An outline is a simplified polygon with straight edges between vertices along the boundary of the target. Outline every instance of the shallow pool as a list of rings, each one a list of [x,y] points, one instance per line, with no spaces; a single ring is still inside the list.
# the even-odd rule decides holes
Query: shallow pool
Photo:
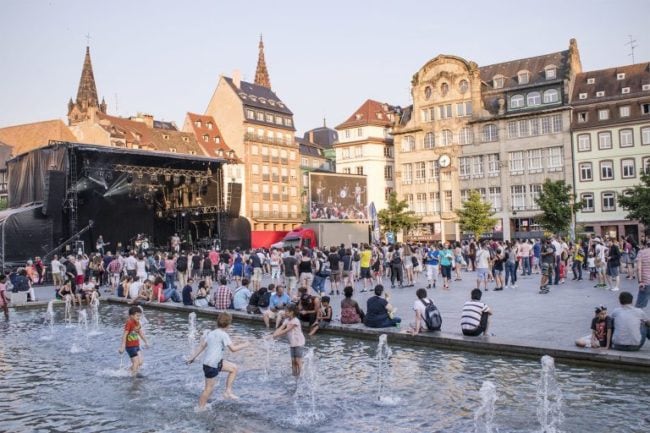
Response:
[[[261,338],[267,330],[250,324],[235,323],[230,333],[235,340],[250,340],[252,347],[226,357],[241,368],[234,389],[241,399],[235,402],[221,400],[225,376],[221,378],[207,411],[198,413],[194,410],[204,382],[200,361],[188,367],[183,361],[190,351],[188,316],[146,309],[146,330],[153,347],[144,351],[145,361],[141,378],[130,378],[121,367],[128,367],[128,359],[117,354],[127,307],[101,304],[99,328],[79,326],[77,312],[73,312],[73,325],[63,324],[63,306],[55,308],[55,324],[52,330],[43,322],[45,310],[17,310],[9,323],[0,323],[0,431],[15,432],[335,432],[539,432],[537,393],[541,370],[539,361],[455,352],[391,344],[392,355],[387,363],[384,390],[379,400],[376,353],[378,343],[323,334],[307,340],[307,346],[315,350],[310,379],[296,383],[291,375],[288,345],[282,340],[266,346]],[[650,374],[557,365],[555,378],[563,395],[561,432],[649,432]],[[497,388],[492,424],[475,426],[475,415],[482,405],[479,389],[488,380]],[[198,334],[215,326],[214,318],[197,317]]]

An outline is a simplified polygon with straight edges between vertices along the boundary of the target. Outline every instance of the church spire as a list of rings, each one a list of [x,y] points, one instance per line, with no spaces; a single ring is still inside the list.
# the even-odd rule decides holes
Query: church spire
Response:
[[[264,50],[264,45],[262,35],[260,35],[258,60],[255,77],[255,84],[271,89],[271,85],[269,75],[265,61]]]
[[[78,89],[76,100],[77,105],[86,109],[90,107],[98,107],[99,105],[96,86],[91,61],[89,48],[87,45],[83,67]]]

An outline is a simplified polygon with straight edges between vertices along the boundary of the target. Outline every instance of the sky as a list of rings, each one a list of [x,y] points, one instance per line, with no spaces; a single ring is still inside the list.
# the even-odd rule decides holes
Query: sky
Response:
[[[265,53],[273,90],[292,109],[298,134],[323,125],[323,118],[331,128],[347,119],[368,98],[403,106],[410,104],[410,80],[420,67],[439,54],[451,54],[477,62],[479,66],[568,49],[570,38],[577,39],[584,71],[630,64],[629,34],[636,40],[635,63],[650,61],[650,0],[597,0],[495,1],[329,0],[324,1],[126,0],[96,1],[92,0],[4,0],[0,1],[0,127],[58,118],[65,119],[68,99],[76,95],[88,34],[98,94],[106,99],[109,114],[127,116],[141,112],[182,125],[186,112],[204,113],[221,74],[229,76],[238,69],[245,81],[254,81],[260,33],[264,36]]]

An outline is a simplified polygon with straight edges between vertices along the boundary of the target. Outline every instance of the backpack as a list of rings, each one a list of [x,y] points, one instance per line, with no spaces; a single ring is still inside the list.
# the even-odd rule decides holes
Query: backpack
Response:
[[[188,262],[187,257],[183,256],[179,256],[176,262],[176,269],[181,272],[185,272],[187,269]]]
[[[418,260],[416,256],[411,256],[411,259],[413,267],[415,267],[419,266],[419,264]]]
[[[353,257],[353,261],[356,262],[360,261],[360,256],[359,252],[355,250]]]
[[[394,265],[401,265],[402,261],[400,256],[399,255],[399,254],[396,250],[393,255],[391,260],[391,264]]]
[[[271,293],[267,292],[262,295],[259,298],[257,305],[258,307],[265,308],[269,306]]]
[[[442,318],[440,312],[433,302],[426,303],[424,299],[421,299],[421,301],[425,306],[424,318],[423,318],[428,330],[435,331],[440,331],[442,323]]]

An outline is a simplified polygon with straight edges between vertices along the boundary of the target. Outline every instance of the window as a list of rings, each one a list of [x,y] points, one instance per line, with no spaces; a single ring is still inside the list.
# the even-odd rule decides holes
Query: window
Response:
[[[490,187],[488,191],[488,200],[491,204],[493,209],[496,211],[501,210],[502,205],[501,196],[501,188],[499,187]]]
[[[503,76],[498,75],[493,78],[493,86],[495,89],[499,89],[504,87],[504,83],[505,81]]]
[[[485,142],[491,142],[496,141],[498,140],[498,136],[497,127],[495,124],[488,124],[483,127],[482,132],[482,141]]]
[[[264,113],[262,112],[256,112],[256,119],[259,121],[264,121]]]
[[[542,189],[542,185],[540,184],[531,184],[529,187],[529,209],[539,209],[539,207],[537,203],[537,199],[540,197]]]
[[[524,96],[519,94],[511,97],[511,102],[510,107],[513,108],[520,108],[524,107]]]
[[[578,150],[579,152],[590,151],[591,149],[591,145],[590,134],[581,134],[577,136],[578,140]]]
[[[577,119],[578,123],[586,123],[588,120],[588,113],[586,112],[578,112],[577,115]]]
[[[609,110],[607,109],[602,109],[598,110],[598,116],[599,120],[608,120],[609,118]]]
[[[415,165],[415,179],[416,183],[424,183],[426,174],[426,163],[424,162],[416,162]]]
[[[487,154],[488,170],[488,176],[498,176],[500,172],[500,163],[499,154],[489,154],[488,156]]]
[[[611,149],[612,147],[612,139],[611,132],[599,132],[598,135],[599,148],[600,150]]]
[[[611,180],[614,178],[613,167],[613,163],[610,159],[605,161],[601,161],[600,164],[600,179],[603,180]]]
[[[363,175],[364,173],[364,171],[363,166],[357,166],[356,169],[356,174],[359,175]]]
[[[527,94],[527,105],[530,106],[536,106],[541,104],[541,96],[540,92],[532,92]]]
[[[596,93],[596,97],[603,97],[605,96],[605,92],[603,91],[597,91]]]
[[[643,127],[645,128],[641,128],[641,144],[644,145],[649,145],[650,143],[650,127]]]
[[[403,184],[412,184],[413,174],[412,170],[413,170],[412,164],[404,164],[402,165],[403,177]]]
[[[629,94],[630,92],[630,87],[624,87],[621,89],[621,93],[624,94]]]
[[[447,189],[444,193],[445,200],[444,205],[444,210],[449,212],[453,211],[453,203],[452,196],[453,198],[452,191],[448,190]]]
[[[441,94],[442,96],[446,96],[447,95],[449,91],[449,87],[448,83],[442,83],[440,89]]]
[[[441,211],[440,202],[440,193],[438,192],[433,192],[429,193],[429,201],[431,205],[431,213],[438,213]]]
[[[447,146],[452,144],[453,140],[453,135],[451,131],[449,130],[442,130],[441,133],[441,145],[443,146]]]
[[[579,175],[580,181],[593,181],[592,163],[590,162],[579,163]]]
[[[475,177],[483,177],[484,174],[483,169],[483,157],[481,156],[475,156],[473,157],[472,158],[472,176]]]
[[[471,172],[471,168],[470,157],[460,157],[459,160],[459,176],[463,177],[467,177],[469,176]]]
[[[433,132],[429,132],[425,134],[424,141],[424,149],[433,149],[435,145],[434,133]]]
[[[308,158],[304,157],[302,157],[301,160],[301,164],[302,166],[306,166],[310,165],[308,163]]]
[[[537,171],[541,171],[543,169],[542,160],[542,149],[534,149],[532,150],[528,150],[528,170],[533,172]]]
[[[524,151],[516,151],[514,152],[510,152],[509,156],[510,158],[509,165],[510,163],[510,172],[514,174],[514,173],[518,173],[523,172],[524,168]]]
[[[594,210],[594,194],[592,193],[582,193],[581,196],[582,209],[580,210],[583,212],[593,212]]]
[[[248,108],[246,112],[247,114],[247,118],[250,119],[254,119],[255,115],[254,111],[249,109]],[[200,127],[200,122],[198,122],[199,124],[198,126]]]
[[[346,167],[344,168],[343,169],[343,173],[346,174],[351,174],[351,169],[350,167]]]
[[[551,170],[555,169],[556,170],[560,169],[563,165],[562,156],[562,147],[553,147],[548,149],[548,168]]]
[[[429,177],[430,181],[436,180],[439,178],[440,168],[437,160],[435,160],[429,162]]]
[[[518,123],[519,135],[523,137],[528,136],[530,132],[529,129],[529,120],[521,120],[516,123]]]
[[[546,80],[556,79],[556,69],[553,65],[553,67],[547,67],[545,70],[545,76]]]
[[[587,93],[579,93],[579,99],[582,100],[587,99]]]
[[[471,116],[472,112],[472,106],[470,101],[466,101],[466,102],[457,103],[456,106],[457,115],[458,117],[462,117]]]
[[[619,143],[620,147],[630,147],[634,146],[633,137],[633,133],[632,129],[623,129],[619,131]]]
[[[426,212],[426,204],[427,206],[426,197],[426,193],[417,193],[416,195],[415,212],[418,214],[425,214]]]
[[[431,121],[430,113],[429,109],[425,109],[421,110],[422,121],[424,122],[428,122]]]
[[[625,79],[625,73],[617,73],[617,80],[621,80]]]
[[[630,115],[630,106],[628,105],[624,106],[620,106],[619,109],[619,116],[622,117],[629,117]]]
[[[209,140],[209,136],[206,134],[205,133],[202,137],[204,142],[208,142]]]
[[[389,187],[386,187],[385,190],[385,195],[384,197],[386,201],[388,201],[390,197],[390,196],[393,192],[393,188]]]
[[[511,202],[512,210],[523,210],[525,207],[526,189],[526,185],[512,185],[511,188]]]
[[[543,97],[545,105],[546,104],[551,103],[555,103],[559,101],[559,92],[555,89],[551,89],[544,91]]]
[[[439,106],[439,118],[442,119],[451,118],[452,116],[452,104],[448,104],[446,105]]]
[[[270,123],[274,123],[274,116],[272,114],[268,114],[268,112],[265,117],[266,117],[266,122]]]
[[[473,135],[471,127],[465,127],[460,130],[459,135],[459,143],[462,145],[472,144],[473,142]]]
[[[595,78],[587,78],[587,84],[595,84]]]
[[[461,94],[463,94],[467,92],[469,85],[467,80],[461,80],[459,84],[459,90]]]
[[[355,146],[354,149],[354,153],[355,157],[362,157],[363,155],[363,146]]]
[[[529,83],[530,73],[527,71],[520,71],[518,74],[518,84],[523,85],[523,84],[527,84]]]
[[[350,130],[348,129],[347,128],[344,132],[345,139],[346,138],[350,138],[351,134],[350,135]]]
[[[214,142],[217,144],[220,144],[221,142],[221,138],[219,136],[215,136],[214,138]]]
[[[341,159],[349,159],[350,157],[350,149],[348,148],[344,148],[342,149],[341,150]]]
[[[627,159],[622,159],[621,161],[621,165],[622,177],[625,178],[632,178],[636,177],[635,163],[635,159],[631,158]]]
[[[363,128],[357,128],[357,137],[359,137],[363,136]]]
[[[616,196],[614,192],[604,192],[601,194],[602,210],[605,211],[615,211],[616,209]]]
[[[650,157],[645,157],[642,162],[643,172],[646,174],[650,174]]]
[[[393,167],[390,165],[385,165],[384,168],[384,179],[387,180],[392,180],[393,178]]]
[[[650,90],[650,84],[642,84],[642,89],[643,91],[647,91]]]
[[[414,137],[409,135],[410,136],[405,136],[402,140],[402,151],[405,152],[411,152],[415,150],[415,141]]]
[[[424,90],[424,95],[426,100],[429,100],[432,94],[432,89],[430,86],[426,86]]]
[[[393,156],[393,147],[391,146],[385,146],[383,150],[384,157],[388,158],[392,158]]]

